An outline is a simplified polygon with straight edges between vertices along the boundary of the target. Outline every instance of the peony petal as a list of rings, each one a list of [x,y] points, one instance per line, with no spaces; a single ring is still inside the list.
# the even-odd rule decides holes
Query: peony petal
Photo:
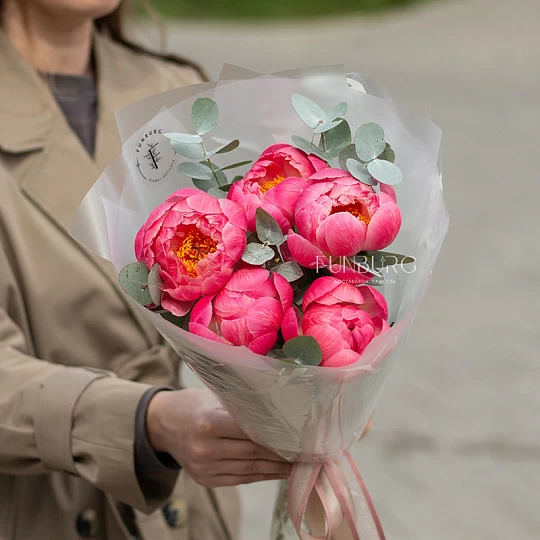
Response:
[[[392,186],[385,184],[379,184],[380,186],[380,192],[379,196],[381,200],[389,200],[395,203],[397,202],[396,199],[396,195],[395,190]],[[382,196],[384,195],[385,197]]]
[[[283,311],[280,303],[276,298],[258,298],[253,305],[247,316],[247,326],[251,335],[257,337],[273,331],[277,331],[281,326],[283,315]]]
[[[351,176],[349,172],[342,170],[344,169],[326,167],[318,171],[309,177],[311,181],[312,180],[317,181],[325,180],[348,179],[352,179],[355,183],[359,182]]]
[[[249,310],[255,301],[246,294],[232,291],[230,291],[225,288],[220,291],[216,296],[214,302],[214,311],[215,315],[219,320],[236,318],[246,316]]]
[[[193,305],[193,302],[185,302],[179,301],[173,298],[169,295],[164,292],[162,299],[162,307],[176,316],[181,317],[187,314]]]
[[[386,247],[392,243],[396,237],[401,227],[401,213],[398,206],[392,202],[388,202],[380,207],[371,218],[365,239],[363,250],[380,250]]]
[[[236,346],[247,345],[253,340],[253,338],[248,329],[246,317],[241,317],[235,319],[225,320],[221,321],[220,328],[221,326],[221,334],[226,341]]]
[[[286,342],[294,338],[299,336],[301,333],[301,328],[302,314],[299,309],[295,306],[294,306],[285,311],[282,322],[281,329],[283,337]]]
[[[277,341],[278,336],[277,332],[270,332],[270,333],[260,336],[252,341],[248,346],[249,349],[256,354],[265,355],[274,347]]]
[[[219,199],[218,202],[224,214],[231,224],[241,230],[245,233],[247,229],[247,225],[245,213],[243,207],[232,200],[226,199]]]
[[[216,214],[221,213],[221,207],[218,199],[217,199],[198,189],[198,193],[189,197],[186,200],[189,206],[193,211],[204,215],[209,214]]]
[[[363,270],[357,271],[347,266],[342,264],[328,266],[333,276],[341,280],[346,283],[354,285],[360,285],[368,281],[375,276]]]
[[[342,349],[322,362],[320,366],[331,368],[335,368],[344,367],[355,363],[361,358],[359,353],[349,349]]]
[[[289,178],[275,187],[267,191],[263,196],[263,204],[270,204],[281,209],[284,216],[291,224],[294,218],[294,211],[299,197],[303,191],[307,188],[308,184],[307,180],[300,178]],[[283,232],[285,233],[290,226]]]
[[[310,327],[320,325],[333,327],[340,332],[343,332],[344,320],[342,313],[342,305],[324,306],[314,303],[305,312],[302,322],[302,328],[304,332]]]
[[[388,319],[388,308],[386,300],[382,293],[375,288],[370,286],[365,285],[357,288],[362,294],[364,298],[364,301],[360,308],[372,317],[380,317],[383,319]]]
[[[201,325],[202,324],[194,323],[190,322],[189,327],[189,332],[193,334],[210,340],[215,342],[224,343],[224,340],[205,326]]]
[[[328,164],[324,161],[316,156],[312,154],[308,156],[308,157],[316,172],[323,170],[328,169]]]
[[[364,297],[358,288],[350,284],[342,282],[334,289],[318,299],[317,303],[325,305],[332,305],[340,303],[349,303],[355,305],[362,305],[364,302]]]
[[[292,287],[288,281],[284,277],[277,273],[273,273],[272,278],[273,282],[278,294],[278,297],[281,303],[284,312],[292,306],[294,297],[294,291]]]
[[[247,293],[261,287],[268,278],[270,274],[268,270],[261,268],[256,268],[250,269],[247,268],[236,271],[226,285],[226,288],[231,291],[235,291],[245,293]]]
[[[304,314],[311,304],[318,301],[319,298],[323,297],[334,290],[342,284],[341,280],[330,276],[324,276],[317,279],[309,286],[304,295],[302,303],[302,307]]]
[[[363,249],[365,237],[368,229],[365,223],[361,221],[348,212],[339,212],[327,217],[322,223],[317,230],[317,243],[323,251],[334,256],[353,256]]]
[[[322,363],[329,358],[343,349],[343,344],[339,332],[334,328],[325,324],[312,326],[307,329],[303,323],[304,335],[309,335],[316,339],[321,349],[323,358]]]
[[[213,308],[212,304],[213,296],[205,296],[195,303],[192,312],[190,316],[190,322],[197,323],[207,327],[210,326],[213,314]]]
[[[312,269],[319,269],[325,267],[329,264],[328,258],[326,256],[320,249],[309,242],[299,235],[290,230],[287,239],[287,246],[292,258],[302,266]]]

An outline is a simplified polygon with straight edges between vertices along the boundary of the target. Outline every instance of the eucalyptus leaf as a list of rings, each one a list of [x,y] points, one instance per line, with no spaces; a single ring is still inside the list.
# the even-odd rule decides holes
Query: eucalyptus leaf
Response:
[[[343,148],[339,154],[338,159],[339,164],[342,169],[347,170],[347,160],[352,159],[358,161],[359,159],[357,155],[355,146],[354,144],[350,144]]]
[[[169,312],[161,313],[161,317],[170,322],[176,326],[181,328],[187,331],[189,328],[189,314],[181,317],[176,316]]]
[[[139,262],[126,265],[120,272],[118,278],[121,286],[126,293],[134,300],[138,303],[144,306],[148,306],[153,304],[153,301],[149,291],[148,284],[149,271],[145,263]]]
[[[219,189],[226,193],[231,190],[232,184],[227,184],[219,186]]]
[[[320,134],[330,130],[334,128],[343,122],[343,119],[336,119],[338,120],[330,121],[326,122],[326,121],[320,124],[314,129],[314,133],[316,134]]]
[[[206,192],[210,195],[219,199],[227,197],[227,193],[223,191],[220,187],[212,187]]]
[[[273,249],[269,246],[265,246],[261,244],[257,243],[248,243],[244,252],[242,256],[242,260],[250,264],[259,266],[271,260],[275,257],[275,253]]]
[[[293,261],[287,262],[280,263],[275,266],[271,268],[272,271],[279,274],[285,278],[289,282],[293,282],[301,278],[304,274],[302,269],[298,263]]]
[[[415,262],[415,258],[411,256],[396,253],[381,251],[364,251],[355,256],[358,257],[365,257],[374,268],[383,268],[400,264],[409,264]]]
[[[165,133],[164,136],[170,140],[176,142],[188,144],[195,144],[203,142],[203,139],[198,135],[189,134],[185,133]]]
[[[218,187],[216,180],[213,178],[209,180],[204,180],[192,178],[192,182],[196,188],[206,192],[213,187]]]
[[[346,164],[347,169],[351,174],[355,178],[361,182],[367,185],[373,186],[377,184],[377,181],[373,179],[366,166],[358,161],[354,159],[347,159]]]
[[[223,154],[234,150],[240,145],[240,141],[236,139],[213,150],[206,153],[205,155],[201,156],[207,159],[211,158],[214,154]]]
[[[191,119],[194,130],[200,135],[204,135],[210,132],[216,128],[219,122],[219,109],[217,103],[213,100],[209,98],[198,98],[195,102],[192,108]]]
[[[271,245],[277,245],[283,242],[284,237],[279,224],[269,213],[262,208],[257,208],[256,213],[256,229],[258,237],[261,242],[270,244]]]
[[[241,175],[236,175],[238,176],[235,176],[231,182],[231,184],[233,184],[243,179],[245,177]]]
[[[379,159],[375,159],[367,165],[368,170],[373,177],[380,182],[389,185],[396,185],[403,181],[403,176],[399,168],[391,162]]]
[[[245,161],[244,161],[232,164],[218,169],[220,171],[224,171],[232,169],[241,167],[249,164],[252,163],[252,160],[247,160]]]
[[[348,109],[348,106],[346,102],[341,102],[336,106],[328,113],[324,119],[325,122],[336,120],[338,118],[346,114]]]
[[[203,165],[204,164],[189,162],[182,162],[178,167],[178,171],[188,177],[203,180],[209,180],[213,178],[213,174],[211,170]]]
[[[217,177],[219,184],[220,185],[224,185],[228,184],[228,180],[226,174],[220,170],[216,170],[215,173]]]
[[[395,154],[392,148],[389,143],[386,143],[386,145],[385,149],[382,154],[381,153],[378,159],[389,161],[389,162],[394,163],[395,159]]]
[[[376,276],[371,279],[363,284],[363,285],[367,285],[377,287],[384,286],[385,282],[385,280],[381,277]]]
[[[277,359],[284,360],[286,357],[282,349],[271,349],[267,354],[266,356]]]
[[[299,94],[294,94],[291,98],[292,105],[298,115],[305,124],[312,129],[325,120],[326,116],[325,112],[318,104],[306,97]]]
[[[373,123],[366,123],[359,127],[356,133],[355,139],[356,151],[359,158],[364,162],[368,162],[376,158],[385,150],[386,144],[384,140],[384,130],[379,124]]]
[[[299,336],[288,341],[284,344],[283,351],[287,358],[297,365],[310,366],[319,366],[322,360],[322,350],[316,339],[311,336]]]
[[[152,267],[149,273],[148,278],[148,289],[153,302],[157,306],[161,306],[162,296],[162,281],[160,275],[159,268],[160,270],[159,264],[155,263]]]
[[[176,141],[170,141],[172,147],[176,153],[184,157],[195,159],[202,159],[205,154],[200,144],[187,143],[183,143]]]
[[[327,162],[329,160],[329,156],[322,151],[309,141],[299,136],[293,135],[292,138],[293,143],[299,148],[305,151],[306,153],[315,155],[321,159]]]
[[[337,157],[345,147],[351,144],[352,139],[352,135],[350,127],[347,121],[345,119],[333,128],[325,133],[325,142],[327,154],[333,158]]]

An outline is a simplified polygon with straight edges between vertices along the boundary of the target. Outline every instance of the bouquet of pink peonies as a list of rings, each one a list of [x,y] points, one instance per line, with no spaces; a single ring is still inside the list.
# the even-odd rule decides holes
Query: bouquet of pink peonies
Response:
[[[337,68],[321,68],[264,76],[226,66],[220,80],[153,96],[119,111],[117,118],[123,141],[123,155],[108,167],[84,200],[72,227],[72,235],[115,265],[122,287],[197,375],[211,389],[252,439],[296,464],[276,503],[272,538],[347,540],[384,538],[383,530],[349,449],[362,433],[392,368],[426,287],[448,225],[438,166],[440,131],[431,122],[393,103],[376,83],[358,74],[347,75]]]

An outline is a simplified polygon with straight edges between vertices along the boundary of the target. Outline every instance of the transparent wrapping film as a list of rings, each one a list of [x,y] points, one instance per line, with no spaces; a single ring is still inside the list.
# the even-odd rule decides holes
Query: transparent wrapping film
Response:
[[[140,171],[140,144],[147,134],[158,137],[161,133],[189,131],[191,106],[196,97],[210,97],[218,103],[221,112],[220,125],[212,134],[213,143],[221,144],[238,137],[242,143],[237,153],[238,160],[255,160],[263,149],[275,143],[290,143],[291,134],[309,137],[311,132],[294,113],[290,104],[291,94],[301,93],[328,109],[344,100],[349,106],[345,117],[354,129],[365,122],[377,122],[383,127],[397,154],[397,162],[406,180],[396,187],[397,200],[403,216],[402,228],[396,240],[387,250],[415,256],[414,267],[389,270],[380,289],[388,303],[391,328],[370,343],[358,362],[343,368],[301,367],[256,354],[247,349],[209,341],[180,329],[142,306],[138,307],[238,422],[249,437],[291,461],[307,464],[306,468],[298,467],[297,482],[289,485],[289,489],[297,490],[304,470],[307,479],[317,464],[337,463],[336,475],[355,476],[348,470],[347,451],[360,436],[390,375],[427,285],[448,226],[448,217],[443,201],[439,161],[440,129],[427,119],[391,102],[386,93],[378,84],[360,74],[346,75],[340,67],[316,68],[271,75],[262,75],[226,65],[220,81],[182,88],[148,98],[117,112],[117,119],[123,142],[122,156],[107,168],[83,201],[72,227],[72,235],[100,256],[111,260],[117,272],[135,260],[134,243],[135,235],[153,209],[175,190],[192,185],[191,180],[176,171],[176,166],[184,159],[167,151],[163,137],[164,159],[171,160],[167,173],[157,178],[145,178]],[[382,537],[367,505],[360,483],[346,483],[344,497],[349,500],[354,526],[334,530],[332,538],[338,540]],[[305,532],[303,538],[328,538],[328,524],[317,524],[317,513],[308,503],[296,520],[310,521],[311,535]],[[273,539],[295,537],[274,525]],[[318,486],[324,494],[324,473],[311,490]],[[289,508],[294,521],[296,508]],[[278,522],[283,519],[277,508]]]

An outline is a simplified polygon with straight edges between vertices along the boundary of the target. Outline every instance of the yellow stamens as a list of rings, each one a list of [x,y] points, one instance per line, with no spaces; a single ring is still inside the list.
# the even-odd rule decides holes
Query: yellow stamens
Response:
[[[196,226],[192,225],[186,232],[180,244],[176,249],[174,253],[183,263],[190,277],[197,277],[197,272],[196,268],[198,262],[206,258],[211,253],[216,251],[217,245],[214,240],[200,231]]]
[[[277,177],[271,180],[268,180],[260,184],[259,185],[261,193],[264,193],[280,184],[281,182],[285,180],[285,178],[281,176],[277,176]]]
[[[331,214],[334,214],[340,212],[347,212],[351,214],[358,219],[363,222],[367,225],[370,223],[370,218],[365,209],[361,203],[354,203],[346,205],[333,207]]]

